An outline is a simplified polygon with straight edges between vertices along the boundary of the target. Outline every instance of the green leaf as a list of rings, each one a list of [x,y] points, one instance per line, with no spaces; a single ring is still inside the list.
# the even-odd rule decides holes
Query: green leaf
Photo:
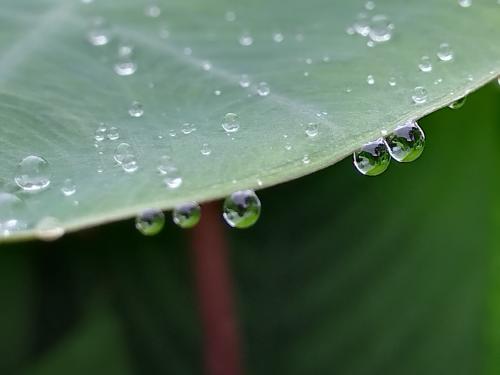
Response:
[[[132,1],[79,3],[75,1],[32,0],[21,2],[10,0],[2,2],[0,30],[0,116],[2,135],[0,142],[0,176],[9,183],[16,175],[19,161],[29,155],[43,156],[51,164],[51,187],[36,194],[17,192],[27,204],[21,215],[28,223],[28,230],[10,238],[28,238],[36,234],[31,230],[43,217],[56,217],[64,230],[73,230],[127,217],[149,207],[169,208],[188,200],[203,201],[222,197],[236,190],[272,185],[302,176],[337,162],[361,146],[410,119],[418,118],[450,103],[494,78],[500,69],[500,45],[496,42],[500,7],[495,0],[478,1],[466,9],[454,1],[415,0],[403,2],[393,0],[377,1],[375,9],[369,12],[356,2],[262,0],[243,2],[189,0],[159,1],[160,17],[146,17],[143,2]],[[392,39],[369,48],[365,37],[345,33],[360,12],[386,15],[394,25]],[[118,45],[133,45],[137,73],[126,77],[115,75],[113,67],[118,61]],[[125,173],[113,159],[114,150],[121,141],[132,145],[139,168],[135,173]],[[168,189],[156,170],[163,155],[169,155],[183,180],[178,189]],[[101,47],[92,46],[86,40],[95,16],[108,20],[111,42]],[[95,148],[94,133],[100,122],[119,128],[120,140],[102,142]],[[236,113],[239,117],[240,130],[227,136],[221,126],[225,113]],[[423,85],[428,91],[428,102],[416,106],[411,99],[414,87]],[[449,43],[454,53],[454,61],[442,62],[436,56],[440,43]],[[68,177],[77,185],[77,193],[67,199],[59,190]],[[139,118],[129,117],[128,110],[134,99],[144,104],[145,114]],[[421,72],[417,65],[424,54],[431,58],[432,72]],[[305,134],[305,125],[317,122],[320,133],[311,139]],[[256,83],[268,82],[271,92],[268,96],[257,95]],[[240,75],[248,74],[253,85],[246,90],[239,85]],[[238,40],[247,31],[254,43],[245,47]],[[188,135],[182,132],[183,123],[193,123],[196,130]],[[282,43],[273,42],[273,32],[283,33]],[[205,142],[211,150],[209,157],[200,154]],[[227,12],[234,12],[235,21],[227,21]],[[389,77],[396,77],[396,87],[388,84]],[[367,84],[367,75],[373,75],[375,84]]]

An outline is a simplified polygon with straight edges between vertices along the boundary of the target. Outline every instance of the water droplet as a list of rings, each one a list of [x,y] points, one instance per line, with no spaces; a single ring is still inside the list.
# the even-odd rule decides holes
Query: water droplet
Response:
[[[449,108],[454,109],[458,109],[463,107],[466,101],[466,96],[463,97],[457,100],[449,105]]]
[[[367,13],[359,13],[356,17],[356,19],[353,25],[354,31],[359,34],[366,37],[369,34],[370,30],[370,24]]]
[[[212,65],[211,62],[207,61],[203,61],[201,64],[202,69],[205,71],[209,71],[212,69]]]
[[[448,43],[441,43],[438,50],[437,54],[438,58],[442,61],[449,61],[453,60],[454,56],[454,52],[453,51]]]
[[[101,17],[96,17],[91,20],[90,30],[87,34],[87,38],[90,44],[97,46],[103,46],[109,43],[110,39],[110,32],[107,23],[105,19]]]
[[[387,16],[383,15],[376,15],[372,17],[371,21],[368,35],[371,41],[379,43],[386,42],[392,38],[392,34],[394,26],[393,25]]]
[[[274,32],[272,36],[273,41],[277,43],[280,43],[284,41],[284,35],[280,32]]]
[[[214,95],[219,96],[222,94],[221,90],[214,90]]]
[[[319,124],[317,123],[311,123],[313,122],[306,124],[305,132],[308,137],[313,138],[317,136],[319,132]]]
[[[397,81],[395,77],[390,77],[388,80],[388,84],[393,87],[397,85]]]
[[[118,48],[118,56],[122,58],[129,58],[132,56],[134,49],[134,48],[132,45],[128,44],[120,44]]]
[[[410,162],[415,160],[422,154],[425,144],[425,136],[422,130],[415,121],[413,121],[399,127],[390,135],[385,140],[386,144],[393,159],[399,162]]]
[[[269,95],[271,90],[267,82],[260,82],[257,87],[257,91],[258,95],[264,97]]]
[[[373,1],[367,1],[365,4],[365,9],[368,10],[373,10],[375,7],[375,2]]]
[[[138,170],[139,166],[136,157],[135,152],[133,148],[130,144],[126,143],[120,143],[116,148],[113,156],[115,161],[121,166],[124,171],[128,173],[132,173]]]
[[[105,140],[107,136],[108,128],[107,130],[107,125],[104,123],[100,123],[96,130],[95,129],[94,138],[97,142],[101,142]]]
[[[175,165],[172,160],[167,154],[161,157],[160,163],[157,168],[158,172],[164,177],[163,183],[164,182],[167,188],[172,189],[177,189],[182,185],[183,181],[178,169]]]
[[[142,117],[144,113],[144,109],[142,104],[138,101],[133,101],[128,111],[128,112],[131,117],[138,118]]]
[[[254,41],[252,36],[247,32],[244,32],[239,38],[239,44],[243,46],[247,47],[252,45]]]
[[[184,123],[181,128],[182,133],[186,135],[190,134],[195,131],[196,131],[196,127],[194,124],[185,122],[187,123]]]
[[[420,62],[418,66],[421,71],[424,72],[431,72],[432,70],[432,63],[429,57],[427,56],[422,56]]]
[[[64,235],[65,231],[58,219],[53,217],[44,217],[36,224],[35,229],[35,234],[37,238],[43,241],[54,241],[60,238]]]
[[[205,156],[209,156],[211,153],[212,152],[208,143],[204,143],[202,146],[202,148],[200,150],[201,154]]]
[[[76,185],[73,181],[72,179],[68,178],[63,182],[61,189],[62,194],[67,197],[74,195],[76,192]]]
[[[261,210],[261,202],[253,190],[244,190],[243,191],[239,191],[232,194],[224,200],[223,211],[223,216],[226,222],[232,227],[242,229],[250,227],[255,224],[259,217]]]
[[[155,18],[159,17],[161,13],[161,9],[160,8],[156,3],[151,3],[146,6],[144,12],[146,16],[150,17]]]
[[[224,130],[228,133],[233,133],[238,131],[240,127],[239,118],[238,114],[232,113],[227,113],[224,117],[222,122],[221,125]]]
[[[113,126],[109,128],[107,132],[107,138],[112,141],[117,140],[120,138],[119,129]]]
[[[152,236],[156,235],[161,232],[164,226],[165,222],[165,217],[162,211],[157,209],[148,209],[136,217],[135,224],[136,229],[142,234],[146,236]]]
[[[25,209],[25,203],[19,198],[13,194],[5,192],[0,192],[0,236],[6,236],[10,235],[15,232],[21,231],[27,229],[27,223],[20,218],[20,216]]]
[[[472,4],[472,0],[458,0],[458,3],[461,7],[466,8],[470,7]]]
[[[192,228],[197,225],[200,220],[201,216],[201,209],[198,203],[194,202],[189,202],[175,207],[172,213],[172,217],[175,224],[184,229]]]
[[[18,173],[15,179],[16,184],[25,191],[32,192],[37,192],[46,189],[50,184],[50,167],[48,162],[43,157],[31,155],[24,158],[18,165]]]
[[[310,164],[311,160],[308,154],[305,154],[302,159],[302,163],[305,165]]]
[[[234,22],[236,19],[236,13],[233,11],[227,11],[225,14],[225,20],[228,22]]]
[[[120,76],[129,76],[134,74],[137,70],[137,66],[134,62],[130,61],[120,61],[122,62],[117,62],[114,66],[114,72]]]
[[[413,93],[411,98],[415,104],[422,104],[426,102],[428,97],[428,95],[427,91],[424,87],[420,86],[418,86],[414,88]]]
[[[374,79],[373,75],[368,75],[367,78],[367,82],[369,85],[373,85],[375,83],[375,79]]]
[[[382,138],[363,146],[362,148],[353,154],[354,164],[357,170],[364,175],[371,176],[376,176],[381,174],[388,168],[390,161],[390,156],[387,147]]]
[[[245,74],[244,74],[240,76],[240,78],[239,83],[242,88],[248,88],[250,86],[251,82],[249,76]]]

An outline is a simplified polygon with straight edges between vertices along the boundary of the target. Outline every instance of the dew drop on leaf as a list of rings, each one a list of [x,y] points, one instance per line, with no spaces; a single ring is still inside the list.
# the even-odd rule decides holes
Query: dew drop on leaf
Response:
[[[24,158],[18,165],[18,172],[14,180],[19,187],[28,192],[38,192],[47,188],[50,184],[51,180],[50,166],[47,160],[42,157],[34,155],[31,155]]]
[[[253,190],[244,190],[233,193],[225,199],[223,207],[223,216],[226,222],[232,227],[242,229],[250,227],[256,223],[261,213],[261,202]]]
[[[192,228],[197,225],[200,220],[201,216],[201,209],[199,204],[195,202],[189,202],[178,206],[173,210],[172,214],[173,222],[180,227],[184,229]]]
[[[165,218],[164,214],[161,210],[157,209],[148,209],[137,216],[135,222],[135,226],[137,230],[141,233],[146,236],[152,236],[156,235],[161,232],[164,226],[165,222]]]
[[[415,121],[412,121],[399,127],[391,134],[385,138],[385,141],[390,154],[395,161],[402,162],[410,162],[416,160],[422,154],[425,144],[425,136],[423,131]]]
[[[360,150],[356,151],[353,155],[354,165],[361,174],[369,176],[377,176],[384,172],[388,167],[390,163],[390,156],[386,145],[383,139],[381,138],[377,140],[364,145]]]

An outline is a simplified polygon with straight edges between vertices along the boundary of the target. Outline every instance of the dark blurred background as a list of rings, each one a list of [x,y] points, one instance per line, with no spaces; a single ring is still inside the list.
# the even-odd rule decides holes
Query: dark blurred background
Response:
[[[443,109],[419,122],[427,135],[426,151],[415,163],[400,165],[393,163],[385,174],[374,178],[361,176],[353,169],[350,158],[321,172],[259,192],[263,207],[261,219],[254,228],[244,231],[225,228],[243,362],[245,374],[396,374],[455,374],[500,374],[500,106],[500,86],[492,84],[469,97],[462,110]],[[142,237],[131,220],[73,234],[53,243],[35,242],[0,246],[0,374],[83,374],[203,374],[203,338],[194,281],[189,234],[169,223],[163,233],[153,238]]]

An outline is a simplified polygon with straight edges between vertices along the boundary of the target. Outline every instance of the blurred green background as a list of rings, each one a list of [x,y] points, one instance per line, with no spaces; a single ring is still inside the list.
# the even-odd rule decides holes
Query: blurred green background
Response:
[[[500,180],[499,176],[500,146],[500,87],[495,83],[470,96],[461,110],[444,109],[420,121],[428,140],[423,156],[413,164],[392,165],[384,175],[374,178],[359,176],[353,169],[350,158],[317,174],[259,192],[264,207],[260,222],[248,231],[226,230],[231,249],[230,258],[246,374],[408,374],[500,374]],[[130,220],[70,235],[54,243],[28,243],[0,246],[0,374],[110,374],[202,374],[202,338],[189,256],[188,233],[171,224],[156,238],[141,237]]]

